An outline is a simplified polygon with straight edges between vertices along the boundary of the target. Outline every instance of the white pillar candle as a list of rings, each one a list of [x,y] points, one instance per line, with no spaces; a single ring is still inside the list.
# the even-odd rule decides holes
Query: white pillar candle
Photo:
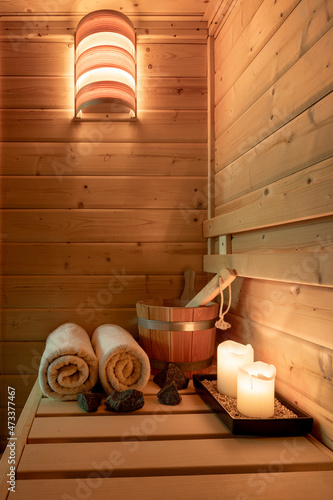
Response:
[[[218,392],[229,396],[236,397],[237,395],[237,374],[239,367],[246,365],[253,362],[253,347],[249,344],[245,345],[229,340],[219,344],[217,355],[217,386]]]
[[[237,385],[237,408],[243,415],[251,417],[268,418],[274,416],[275,379],[276,373],[276,368],[272,365],[258,361],[241,367],[238,372]]]

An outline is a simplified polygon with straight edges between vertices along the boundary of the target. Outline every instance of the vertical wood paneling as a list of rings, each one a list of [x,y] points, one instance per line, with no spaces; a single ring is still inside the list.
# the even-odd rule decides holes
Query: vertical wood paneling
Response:
[[[331,117],[333,81],[331,58],[333,44],[332,33],[333,3],[317,0],[304,0],[292,2],[276,2],[265,0],[254,5],[251,20],[242,27],[222,24],[215,41],[215,218],[205,224],[207,235],[217,236],[229,233],[232,237],[231,253],[246,255],[275,253],[277,261],[282,254],[286,263],[285,276],[294,277],[290,283],[255,278],[256,273],[250,273],[251,278],[239,278],[233,283],[231,313],[228,320],[233,326],[229,331],[220,332],[219,341],[229,338],[253,345],[256,359],[276,364],[277,370],[277,388],[285,396],[314,416],[314,432],[328,447],[333,448],[332,377],[332,331],[333,323],[332,288],[304,284],[313,262],[324,262],[333,252],[332,211],[332,187],[326,178],[319,188],[315,198],[327,208],[316,213],[312,196],[305,196],[301,203],[297,203],[296,184],[305,175],[300,185],[308,187],[316,183],[315,171],[326,165],[331,176],[333,122]],[[236,4],[232,13],[233,20],[242,19],[245,2]],[[280,203],[269,215],[269,206],[283,184]],[[299,253],[299,266],[288,264],[288,254]],[[251,217],[250,198],[256,206]],[[258,229],[266,216],[265,230]]]

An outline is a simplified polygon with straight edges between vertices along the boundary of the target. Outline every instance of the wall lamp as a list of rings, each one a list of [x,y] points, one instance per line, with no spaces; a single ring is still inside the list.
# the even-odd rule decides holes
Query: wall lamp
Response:
[[[123,14],[113,10],[99,10],[88,14],[82,18],[77,27],[75,35],[75,117],[79,119],[88,119],[131,120],[136,117],[136,38],[135,29],[131,21]]]

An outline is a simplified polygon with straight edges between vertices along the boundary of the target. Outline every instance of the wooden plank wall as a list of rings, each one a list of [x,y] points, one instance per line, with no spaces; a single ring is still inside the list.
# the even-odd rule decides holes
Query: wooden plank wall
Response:
[[[249,2],[235,2],[227,17],[213,31],[215,56],[215,217],[205,223],[205,235],[212,238],[227,234],[230,240],[230,253],[244,256],[243,264],[247,266],[246,255],[255,254],[260,267],[260,254],[274,254],[278,263],[280,255],[298,256],[297,262],[286,257],[284,270],[281,265],[281,282],[252,278],[237,278],[232,286],[232,303],[228,321],[233,327],[220,335],[219,341],[229,338],[253,345],[256,359],[276,364],[277,372],[277,390],[313,416],[315,435],[329,447],[333,449],[333,374],[332,367],[333,345],[333,287],[320,285],[320,277],[316,287],[305,283],[316,262],[326,262],[333,253],[333,92],[333,29],[333,2],[321,0],[256,0]],[[208,264],[206,270],[213,270]]]
[[[31,2],[31,15],[26,11],[24,2],[1,2],[4,9],[1,27],[1,165],[2,308],[1,313],[2,364],[1,387],[3,414],[7,405],[7,384],[16,388],[18,409],[22,407],[34,380],[46,337],[57,326],[68,321],[78,323],[91,334],[99,324],[118,323],[137,337],[136,301],[151,297],[175,298],[180,296],[184,285],[182,272],[190,266],[197,272],[196,286],[198,291],[208,280],[202,270],[202,257],[206,250],[206,242],[202,234],[202,224],[207,215],[207,23],[197,15],[206,5],[204,1],[196,3],[191,17],[131,15],[137,32],[138,120],[132,123],[79,123],[73,121],[73,34],[81,15],[71,14],[72,2],[61,2],[61,15],[41,10],[41,2]],[[92,2],[81,3],[82,13],[94,10]],[[191,4],[187,1],[174,3],[177,10]],[[106,8],[116,8],[115,2],[109,1]],[[6,436],[6,418],[2,434]]]

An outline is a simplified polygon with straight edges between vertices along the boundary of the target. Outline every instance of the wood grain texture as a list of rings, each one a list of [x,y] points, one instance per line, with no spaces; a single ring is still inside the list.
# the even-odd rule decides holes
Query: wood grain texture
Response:
[[[332,215],[333,211],[332,197],[333,181],[332,158],[331,158],[273,183],[261,189],[255,190],[238,199],[222,205],[216,208],[216,217],[204,223],[204,234],[208,237],[240,232],[305,220],[328,216]]]
[[[65,176],[60,183],[57,177],[25,176],[5,176],[2,181],[3,196],[0,204],[1,208],[13,208],[17,209],[44,208],[78,208],[97,209],[121,208],[125,206],[129,209],[136,208],[140,209],[144,208],[165,209],[186,206],[190,209],[207,208],[206,177],[170,177],[152,176],[148,178],[141,176],[101,176],[79,177]],[[33,198],[31,192],[35,193]]]
[[[100,463],[114,457],[113,477],[126,476],[163,475],[201,473],[228,473],[246,471],[257,472],[258,468],[280,456],[285,448],[284,438],[268,438],[264,440],[254,439],[240,443],[234,439],[212,440],[208,439],[175,441],[162,441],[140,442],[135,454],[131,453],[130,448],[119,443],[59,443],[26,445],[20,464],[17,479],[29,478],[33,479],[42,478],[86,477],[91,470],[91,463]],[[326,469],[328,460],[303,437],[293,438],[303,452],[292,463],[282,458],[283,470],[288,471],[297,471],[300,465],[305,468],[307,463],[312,469],[321,470]],[[90,459],[84,459],[83,450]]]
[[[72,107],[74,97],[73,82],[73,77],[28,77],[3,77],[0,98],[2,108],[13,109],[60,109]],[[138,108],[146,110],[187,109],[193,109],[194,100],[196,109],[207,109],[207,83],[205,78],[166,78],[141,77],[138,82],[137,103]]]
[[[146,13],[155,14],[178,14],[202,16],[207,8],[207,2],[204,0],[196,0],[194,3],[193,0],[162,0],[156,4],[152,4],[150,0],[142,0],[139,5],[135,5],[129,0],[123,0],[122,4],[123,10],[126,15],[142,15]],[[7,14],[26,13],[26,5],[24,1],[20,0],[14,5],[8,0],[4,0],[2,6],[2,11]],[[54,5],[51,3],[42,5],[36,0],[31,0],[29,10],[30,14],[40,13],[44,15],[49,13],[54,14]],[[89,0],[79,0],[75,5],[74,14],[83,16],[91,11],[91,4]],[[73,13],[73,6],[71,0],[61,0],[61,9],[58,13]],[[110,3],[106,0],[101,0],[97,7],[101,9],[106,9],[110,8]]]
[[[333,121],[330,110],[333,105],[333,92],[328,95],[293,120],[285,125],[239,158],[228,165],[225,164],[222,151],[216,151],[216,205],[228,202],[258,188],[287,176],[333,156],[333,148],[331,138],[333,131]]]
[[[320,254],[307,253],[297,254],[280,254],[278,259],[275,254],[247,254],[217,255],[210,255],[204,256],[204,269],[208,272],[217,273],[221,268],[228,267],[233,269],[238,276],[276,281],[331,287],[333,286],[332,265],[333,258],[332,251],[323,256]]]
[[[200,110],[170,111],[166,110],[160,111],[138,111],[138,118],[136,122],[120,122],[116,125],[111,122],[84,122],[74,121],[74,113],[72,108],[63,110],[4,110],[1,115],[1,123],[4,141],[53,142],[62,142],[66,137],[66,142],[79,142],[83,139],[91,143],[100,142],[142,142],[200,142],[204,143],[207,139],[206,126],[206,111]]]
[[[333,475],[331,471],[309,471],[305,472],[290,472],[280,475],[278,480],[279,490],[277,490],[275,481],[267,483],[267,472],[256,474],[257,483],[253,485],[253,473],[233,474],[194,475],[166,477],[114,478],[105,479],[100,477],[98,489],[92,490],[92,500],[104,500],[111,488],[118,500],[127,500],[134,490],[140,498],[148,498],[152,495],[157,496],[162,500],[168,500],[171,494],[175,500],[182,500],[185,494],[194,499],[200,499],[206,495],[213,500],[220,500],[222,490],[225,496],[243,495],[245,491],[248,500],[256,500],[258,496],[256,492],[259,487],[265,488],[265,492],[271,500],[280,500],[282,490],[287,497],[291,497],[295,500],[303,500],[306,495],[313,497],[318,496],[323,500],[330,500],[333,483]],[[36,500],[43,500],[46,496],[51,500],[58,500],[59,496],[65,491],[74,498],[78,490],[78,479],[58,479],[55,484],[52,480],[52,489],[50,485],[51,480],[39,480],[17,481],[15,497],[18,500],[25,500],[29,494]]]
[[[333,231],[333,220],[331,216],[321,221],[314,220],[302,222],[298,224],[289,224],[283,227],[269,228],[262,231],[256,231],[249,233],[242,233],[234,235],[232,241],[232,253],[279,253],[284,252],[299,253],[303,252],[326,253],[331,251]]]
[[[214,70],[216,71],[242,35],[244,31],[248,26],[263,0],[253,0],[250,2],[245,2],[240,5],[232,4],[228,11],[225,19],[221,19],[217,27],[215,27],[216,31],[214,34],[215,40],[214,47],[215,45]],[[214,27],[210,27],[211,30]]]
[[[133,243],[24,243],[2,243],[2,264],[1,269],[3,275],[23,275],[27,272],[29,276],[34,275],[83,275],[87,276],[110,274],[113,270],[121,273],[124,268],[128,274],[158,274],[162,271],[167,274],[181,274],[190,264],[197,273],[202,273],[202,256],[206,250],[206,242],[172,243],[144,243],[140,242]]]
[[[251,18],[251,22],[248,23],[232,49],[226,53],[223,52],[223,43],[221,43],[220,48],[217,52],[215,58],[216,73],[215,78],[215,99],[217,103],[229,90],[271,38],[275,32],[282,24],[300,0],[284,0],[278,3],[273,0],[264,0],[259,6],[257,1],[253,8],[257,7]],[[232,32],[233,28],[232,24],[227,24],[226,29]],[[243,6],[238,6],[237,10],[241,11]],[[237,60],[238,64],[233,63]]]
[[[129,308],[139,300],[148,299],[151,295],[166,299],[180,296],[184,281],[182,275],[151,275],[147,274],[131,275],[125,268],[119,270],[113,269],[111,273],[98,276],[62,276],[60,281],[58,276],[8,276],[2,278],[2,303],[4,308],[13,309],[25,309],[34,308],[37,304],[39,309],[56,307],[63,308],[81,308],[85,303],[87,308],[89,303],[94,304],[96,308],[106,306]],[[206,275],[197,276],[196,288],[198,289],[206,283]]]
[[[97,442],[129,441],[133,435],[130,430],[138,427],[142,429],[145,440],[196,439],[204,437],[217,438],[231,434],[219,421],[214,414],[188,414],[185,419],[183,415],[171,414],[161,421],[156,421],[156,425],[146,429],[147,417],[138,413],[130,415],[110,415],[100,416],[96,426],[96,416],[88,416],[84,421],[86,439],[82,438],[82,416],[76,417],[71,416],[67,417],[47,417],[35,419],[28,438],[28,444],[43,443],[70,442],[74,443],[84,440]],[[112,423],[110,427],[110,418]],[[104,432],[107,427],[108,431]]]
[[[135,307],[131,308],[112,308],[112,304],[108,305],[104,305],[98,304],[96,297],[92,297],[92,302],[86,302],[78,303],[77,307],[64,309],[60,308],[32,309],[3,309],[1,312],[1,341],[15,341],[23,342],[22,348],[25,347],[25,357],[23,374],[36,372],[38,368],[40,359],[40,351],[34,352],[33,342],[38,341],[45,342],[48,335],[60,325],[67,322],[73,322],[78,324],[84,328],[90,336],[99,325],[109,323],[120,325],[128,331],[135,337],[138,338],[137,321]],[[14,361],[12,374],[19,373],[15,368],[15,361]],[[35,359],[33,366],[31,366],[32,359]]]
[[[9,42],[0,42],[1,51],[2,75],[19,76],[72,77],[74,73],[74,40],[70,43],[39,42],[33,43]],[[144,77],[206,77],[206,56],[205,43],[197,44],[189,44],[180,42],[172,44],[154,44],[141,43],[137,45],[137,78]],[[24,59],[18,67],[17,62],[29,53],[29,61]],[[43,58],[47,59],[44,63]]]
[[[270,87],[310,49],[333,25],[333,11],[329,12],[330,7],[325,1],[309,0],[305,2],[300,2],[287,18],[280,28],[273,35],[257,56],[235,82],[231,88],[218,103],[215,109],[216,123],[216,136],[218,137],[254,103],[258,100],[261,95]],[[304,26],[304,12],[305,8],[309,13],[309,21],[307,27]],[[272,57],[274,53],[274,60],[268,65],[267,61]],[[232,68],[228,71],[224,66],[223,70],[230,73]]]
[[[254,322],[277,329],[281,328],[283,322],[283,331],[293,336],[330,349],[333,349],[333,341],[331,333],[333,314],[331,307],[333,295],[333,288],[315,287],[293,283],[274,282],[267,280],[252,280],[238,277],[232,287],[232,299],[230,312]]]
[[[178,209],[157,211],[153,209],[127,210],[122,209],[116,210],[108,209],[104,210],[82,209],[67,210],[63,209],[55,210],[51,209],[47,210],[32,209],[28,211],[23,211],[16,209],[9,209],[2,215],[3,225],[2,230],[8,242],[79,242],[94,243],[101,242],[162,242],[166,240],[176,242],[199,242],[204,240],[201,234],[201,226],[205,216],[205,210],[182,211]]]
[[[15,436],[17,439],[15,443],[15,460],[19,461],[23,451],[26,442],[26,438],[31,426],[38,405],[41,398],[41,390],[38,381],[36,380],[27,400],[24,410],[20,415],[15,427]],[[7,475],[10,471],[10,449],[8,446],[4,452],[3,458],[0,463],[0,494],[2,498],[6,498],[9,493],[7,479]]]
[[[205,176],[207,168],[207,145],[203,143],[166,143],[94,143],[87,138],[77,143],[60,142],[62,143],[35,142],[3,143],[1,154],[3,175],[17,175],[56,176],[60,184],[65,176],[95,176],[99,175],[106,176],[122,175],[145,176]]]
[[[330,50],[333,38],[333,32],[331,28],[320,40],[267,90],[257,100],[242,116],[240,122],[239,119],[217,138],[216,146],[224,150],[226,163],[231,162],[259,143],[286,123],[294,118],[309,107],[332,91],[332,65],[330,61]],[[292,84],[295,81],[303,81],[296,94]]]
[[[79,22],[82,16],[76,14],[72,12],[65,15],[59,15],[48,13],[47,17],[42,15],[20,15],[18,19],[15,15],[3,16],[2,22],[0,28],[0,41],[10,41],[17,49],[21,43],[28,39],[29,41],[64,42],[70,43],[73,42],[74,33]],[[179,16],[173,20],[168,16],[159,17],[150,15],[145,16],[135,15],[131,15],[130,18],[134,25],[136,30],[137,42],[139,43],[143,40],[160,43],[161,41],[171,43],[179,43],[180,40],[189,43],[203,43],[207,36],[207,22],[198,20],[179,20]]]

